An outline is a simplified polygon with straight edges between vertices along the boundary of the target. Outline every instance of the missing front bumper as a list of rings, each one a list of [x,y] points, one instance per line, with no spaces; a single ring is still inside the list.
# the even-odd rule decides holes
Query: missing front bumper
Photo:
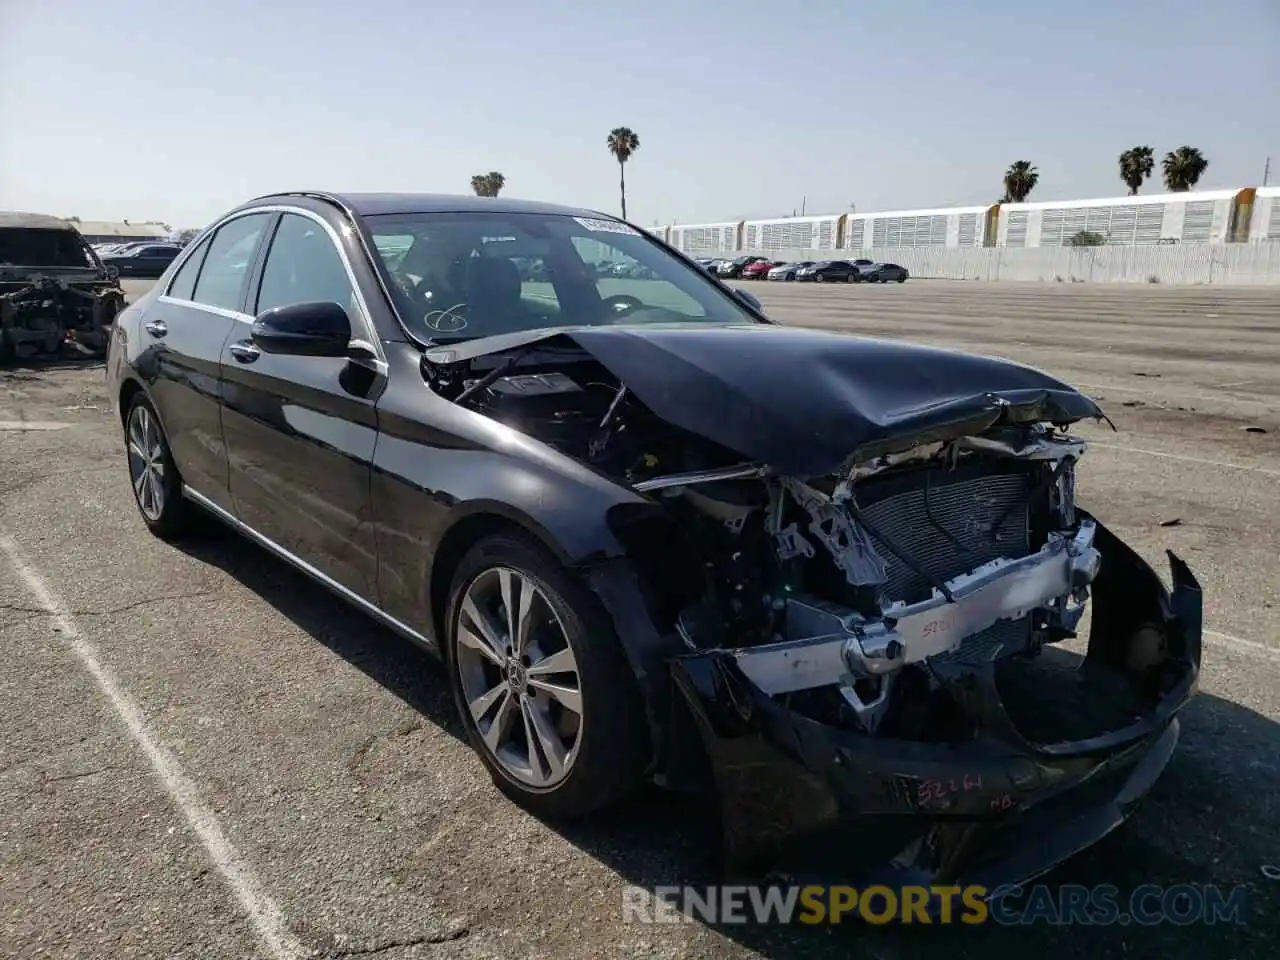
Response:
[[[713,772],[723,820],[725,852],[732,868],[775,868],[797,876],[829,877],[834,864],[842,879],[865,877],[900,883],[1022,882],[1095,842],[1120,823],[1163,770],[1179,737],[1175,715],[1195,693],[1201,659],[1201,589],[1185,563],[1170,553],[1173,587],[1168,591],[1150,566],[1101,524],[1095,524],[1091,544],[1102,560],[1093,588],[1093,621],[1084,668],[1120,677],[1140,696],[1145,708],[1128,722],[1083,738],[1034,743],[1001,699],[994,663],[939,662],[930,667],[976,732],[965,739],[945,743],[873,737],[821,723],[785,707],[776,685],[767,693],[743,666],[742,651],[714,650],[673,658],[670,664],[675,683],[692,713]]]

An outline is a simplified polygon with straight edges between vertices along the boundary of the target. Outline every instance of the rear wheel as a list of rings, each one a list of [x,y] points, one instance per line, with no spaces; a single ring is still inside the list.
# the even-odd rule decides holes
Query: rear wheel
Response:
[[[897,279],[898,284],[899,283],[904,283],[907,279],[905,275],[899,275]]]
[[[825,275],[818,273],[820,274],[815,274],[813,279],[817,282],[825,282]]]
[[[852,283],[857,282],[857,273],[852,271],[847,278],[847,282]]]
[[[504,533],[481,540],[465,555],[454,577],[446,624],[446,654],[454,699],[471,744],[500,790],[523,807],[542,817],[577,818],[618,800],[638,785],[648,758],[647,724],[638,686],[607,615],[594,595],[530,538]]]
[[[189,529],[191,518],[190,506],[181,494],[182,484],[162,427],[153,407],[140,391],[131,400],[126,417],[125,435],[130,480],[137,506],[144,521],[153,534],[166,539],[177,536]]]

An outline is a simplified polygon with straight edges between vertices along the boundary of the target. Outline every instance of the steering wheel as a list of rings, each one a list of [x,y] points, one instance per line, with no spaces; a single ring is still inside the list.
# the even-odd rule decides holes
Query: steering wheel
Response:
[[[609,308],[616,315],[624,315],[634,310],[646,306],[643,302],[634,296],[626,294],[616,294],[602,299],[602,304]]]
[[[434,305],[430,293],[424,290],[424,285],[417,283],[409,276],[394,270],[391,275],[396,284],[408,299],[416,312],[421,311],[423,325],[439,333],[454,333],[468,326],[465,314],[455,313],[460,309],[465,311],[466,303],[459,303],[441,308]]]

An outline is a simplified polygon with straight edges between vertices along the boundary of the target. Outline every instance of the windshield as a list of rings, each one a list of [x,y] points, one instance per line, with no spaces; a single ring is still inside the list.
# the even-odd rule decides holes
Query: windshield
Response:
[[[551,214],[494,212],[375,215],[364,218],[396,306],[410,332],[421,339],[436,341],[474,338],[553,326],[691,322],[726,323],[759,322],[744,306],[705,273],[627,225],[617,221]]]
[[[88,247],[77,233],[71,230],[42,228],[6,227],[0,229],[0,266],[18,266],[75,269],[96,269],[97,265]]]

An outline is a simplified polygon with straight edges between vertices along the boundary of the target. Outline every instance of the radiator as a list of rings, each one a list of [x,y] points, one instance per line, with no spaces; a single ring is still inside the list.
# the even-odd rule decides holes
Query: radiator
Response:
[[[990,466],[957,468],[926,468],[880,482],[865,482],[858,490],[858,506],[870,524],[911,557],[929,576],[914,571],[873,534],[871,539],[887,567],[886,597],[912,603],[929,597],[934,587],[929,578],[945,581],[1001,557],[1015,560],[1032,552],[1028,496],[1034,481],[1021,465],[1013,465],[1005,472],[991,472]],[[953,655],[967,661],[989,658],[999,647],[1002,656],[1024,648],[1030,637],[1030,618],[1000,623],[968,639]]]

